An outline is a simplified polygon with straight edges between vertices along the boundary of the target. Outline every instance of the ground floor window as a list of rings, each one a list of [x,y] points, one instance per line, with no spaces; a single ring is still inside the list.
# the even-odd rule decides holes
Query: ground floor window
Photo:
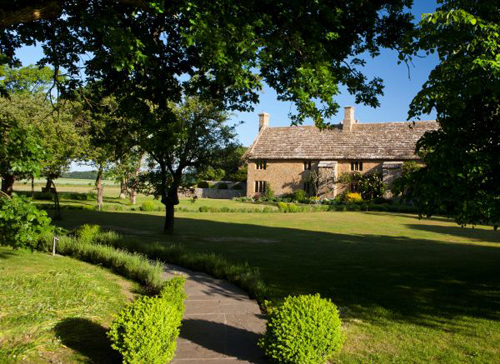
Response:
[[[359,161],[352,161],[351,164],[351,171],[363,171],[363,162]]]
[[[305,182],[304,185],[304,190],[309,196],[312,192],[312,186],[310,182]]]
[[[257,193],[261,193],[265,192],[266,188],[266,181],[255,181],[255,192]]]

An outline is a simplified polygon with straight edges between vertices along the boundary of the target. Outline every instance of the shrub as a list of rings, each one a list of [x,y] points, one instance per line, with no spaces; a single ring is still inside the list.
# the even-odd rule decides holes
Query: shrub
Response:
[[[26,197],[14,194],[11,198],[0,196],[0,219],[1,245],[9,245],[15,249],[26,248],[34,249],[37,248],[39,236],[52,230],[52,227],[50,226],[51,220],[47,215],[46,211],[40,210]]]
[[[220,183],[217,185],[217,189],[223,190],[227,190],[228,188],[228,184],[226,183]]]
[[[275,195],[275,194],[272,188],[270,183],[266,183],[266,189],[265,187],[264,197],[266,201],[271,201],[274,199]]]
[[[278,204],[278,208],[280,212],[288,213],[292,213],[300,211],[296,204],[291,203],[279,202]]]
[[[243,190],[243,186],[240,184],[236,184],[232,186],[232,189],[235,190]]]
[[[96,225],[84,224],[77,229],[75,233],[76,237],[82,242],[87,243],[91,242],[95,239],[96,239],[99,234],[101,234],[101,229],[99,225]]]
[[[199,212],[208,212],[209,210],[208,206],[200,206],[199,208]]]
[[[299,202],[300,202],[307,199],[307,194],[305,190],[300,189],[296,191],[295,191],[293,195],[294,199]]]
[[[341,332],[341,323],[337,308],[330,300],[321,298],[318,294],[284,298],[284,303],[278,307],[270,310],[265,336],[259,341],[259,345],[263,348],[266,355],[278,363],[296,363],[323,364],[337,352],[341,349],[343,342],[343,336]]]
[[[150,211],[155,211],[156,207],[156,204],[152,201],[146,201],[141,204],[140,209],[141,211],[152,212]]]
[[[345,201],[348,203],[359,203],[363,201],[363,200],[360,194],[351,192],[352,193],[347,193],[347,195],[345,197]]]
[[[170,362],[174,356],[176,348],[176,340],[179,335],[184,308],[183,301],[185,297],[183,290],[184,278],[174,278],[172,283],[167,283],[163,289],[160,296],[151,297],[143,296],[122,310],[112,324],[108,333],[113,348],[121,353],[123,357],[123,363],[141,363],[162,364]]]
[[[198,181],[197,187],[200,188],[210,188],[210,186],[208,182],[206,181],[200,181],[199,183]]]

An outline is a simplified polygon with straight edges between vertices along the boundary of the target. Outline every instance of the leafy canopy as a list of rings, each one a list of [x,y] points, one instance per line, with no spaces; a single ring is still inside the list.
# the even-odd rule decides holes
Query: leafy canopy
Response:
[[[64,73],[68,80],[63,86],[70,90],[86,81],[103,81],[104,90],[130,98],[125,104],[133,112],[138,109],[138,104],[150,102],[166,109],[166,100],[180,102],[183,94],[195,95],[205,100],[218,100],[228,109],[251,110],[265,82],[277,91],[279,100],[294,102],[298,113],[292,116],[296,123],[310,116],[318,125],[335,115],[339,106],[334,100],[342,84],[356,97],[356,102],[376,106],[383,89],[382,80],[376,77],[370,80],[361,72],[366,57],[378,55],[381,48],[398,49],[404,36],[412,28],[411,15],[404,10],[412,4],[411,0],[356,1],[314,0],[287,2],[268,0],[237,2],[231,0],[159,2],[142,0],[84,1],[37,0],[36,7],[24,0],[5,4],[0,15],[0,45],[3,51],[0,62],[17,65],[16,50],[23,45],[42,44],[45,56],[41,63],[53,65],[55,74]]]
[[[500,221],[500,16],[497,1],[486,1],[451,0],[443,1],[435,13],[425,15],[419,24],[414,44],[406,52],[412,56],[423,50],[428,53],[437,52],[440,61],[411,104],[409,118],[417,117],[435,110],[441,129],[426,134],[417,144],[417,151],[422,157],[426,166],[415,173],[414,196],[424,214],[431,215],[439,212],[455,218],[461,224],[492,223],[497,226]]]

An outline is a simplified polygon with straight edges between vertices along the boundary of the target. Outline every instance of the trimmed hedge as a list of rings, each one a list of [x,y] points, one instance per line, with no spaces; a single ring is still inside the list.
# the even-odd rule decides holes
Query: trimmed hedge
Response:
[[[175,277],[165,283],[160,296],[150,297],[145,296],[141,297],[121,311],[111,325],[108,335],[112,343],[112,348],[120,352],[123,358],[123,363],[135,364],[140,363],[162,364],[170,362],[174,358],[176,347],[176,340],[179,335],[181,323],[185,308],[183,302],[186,297],[184,291],[185,277]]]
[[[156,205],[154,202],[150,201],[146,201],[142,203],[139,210],[149,212],[157,210],[156,209]]]
[[[72,236],[60,236],[56,249],[59,254],[70,256],[76,259],[95,264],[99,264],[110,269],[118,274],[131,279],[145,285],[148,290],[154,293],[159,293],[163,285],[163,266],[159,261],[153,262],[143,255],[118,249],[112,246],[123,238],[118,234],[113,232],[100,232],[100,226],[84,225]],[[52,251],[53,234],[45,234],[40,238],[38,248],[40,250],[48,252]]]
[[[323,364],[342,348],[343,336],[341,330],[341,322],[337,308],[329,299],[325,299],[317,295],[305,295],[285,298],[283,304],[275,308],[270,309],[265,336],[259,341],[259,345],[264,349],[265,354],[277,363],[301,364],[305,363],[312,364]]]

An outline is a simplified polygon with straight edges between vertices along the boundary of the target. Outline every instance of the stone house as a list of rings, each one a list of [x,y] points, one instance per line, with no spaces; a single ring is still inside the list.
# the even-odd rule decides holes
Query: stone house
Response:
[[[247,196],[254,196],[262,193],[269,187],[278,195],[288,194],[300,189],[311,192],[311,175],[313,171],[318,185],[318,195],[326,197],[333,197],[350,187],[339,184],[337,179],[344,172],[375,173],[382,174],[384,182],[390,187],[392,180],[397,176],[404,161],[419,161],[414,152],[416,143],[425,132],[437,129],[439,125],[434,121],[375,123],[359,123],[354,117],[354,107],[346,107],[342,124],[322,131],[314,126],[269,127],[270,115],[266,113],[259,114],[259,134],[245,155],[248,165]]]

